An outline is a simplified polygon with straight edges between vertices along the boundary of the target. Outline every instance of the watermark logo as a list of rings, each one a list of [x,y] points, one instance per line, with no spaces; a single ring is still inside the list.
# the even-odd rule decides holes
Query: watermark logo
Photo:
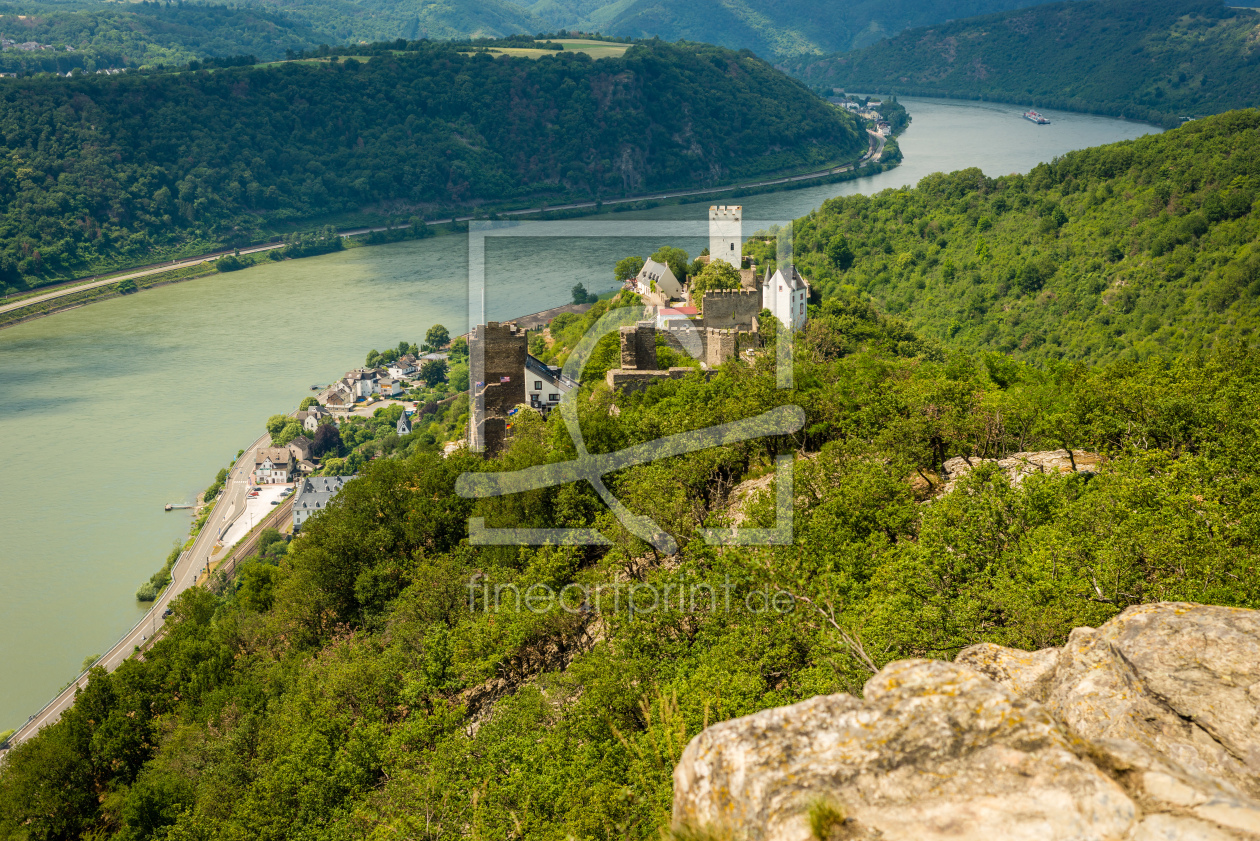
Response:
[[[749,418],[667,436],[604,455],[589,452],[584,441],[577,414],[577,388],[564,393],[557,407],[577,452],[576,459],[561,463],[540,465],[515,471],[463,473],[456,482],[456,492],[466,498],[489,498],[582,481],[588,482],[627,530],[667,555],[678,551],[677,541],[649,517],[633,513],[608,489],[603,477],[623,469],[713,447],[797,432],[804,426],[805,412],[797,405],[783,405]],[[493,237],[549,237],[559,239],[581,237],[651,239],[663,243],[676,241],[681,237],[708,237],[710,228],[706,222],[630,222],[576,221],[570,222],[472,222],[469,231],[469,326],[485,325],[485,269],[486,239]],[[775,463],[775,526],[771,528],[702,529],[701,534],[710,545],[789,545],[792,541],[792,487],[794,456],[780,456]],[[473,545],[608,545],[612,542],[598,530],[582,528],[489,528],[481,516],[469,519],[469,540]],[[642,306],[612,308],[591,326],[563,365],[562,376],[576,383],[600,340],[645,318]],[[783,390],[792,388],[792,329],[779,324],[775,346],[776,385]],[[474,358],[469,394],[474,424],[487,387],[485,371]],[[695,327],[688,324],[674,333],[685,351],[695,358],[701,358],[702,339]],[[791,265],[791,222],[777,223],[779,265]],[[504,376],[496,386],[511,385],[510,378]]]
[[[789,613],[795,611],[797,598],[786,590],[755,589],[738,592],[728,575],[720,585],[683,579],[656,584],[644,582],[615,582],[590,586],[571,582],[558,590],[544,583],[535,583],[523,588],[511,583],[495,583],[483,573],[475,573],[467,584],[469,609],[473,612],[492,613],[504,612],[545,614],[557,608],[573,615],[626,614],[630,616],[672,613],[715,612],[743,612],[755,615]]]

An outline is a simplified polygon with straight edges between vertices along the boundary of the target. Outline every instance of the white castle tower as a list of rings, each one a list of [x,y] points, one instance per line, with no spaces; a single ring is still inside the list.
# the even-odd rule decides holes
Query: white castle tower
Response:
[[[737,270],[741,269],[742,255],[742,206],[711,206],[709,210],[710,230],[710,240],[709,251],[711,260],[723,259]]]

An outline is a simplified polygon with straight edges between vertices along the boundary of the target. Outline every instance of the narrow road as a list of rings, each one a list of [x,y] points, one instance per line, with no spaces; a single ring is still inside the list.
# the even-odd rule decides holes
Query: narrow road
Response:
[[[217,258],[219,251],[213,255],[204,255],[180,261],[173,262],[126,274],[112,276],[107,278],[86,283],[63,287],[48,293],[23,299],[0,306],[0,314],[87,290],[116,284],[124,280],[133,279],[196,265]],[[272,243],[240,249],[240,254],[250,254],[282,247],[284,243]]]
[[[879,138],[877,152],[872,138],[870,150],[855,163],[823,169],[803,174],[721,187],[651,193],[623,198],[581,202],[500,212],[496,216],[509,217],[556,211],[592,208],[628,203],[719,193],[791,183],[822,178],[851,171],[869,161],[878,161],[883,148],[883,137]],[[155,274],[205,263],[231,251],[220,251],[86,283],[71,282],[47,293],[0,305],[0,314],[85,291]],[[345,237],[409,227],[405,224],[391,226],[365,227],[338,231],[338,236]],[[283,247],[283,243],[269,243],[240,249],[240,254],[251,254]],[[467,215],[427,221],[428,226],[470,221],[478,217]]]
[[[866,158],[868,158],[872,161],[878,162],[882,156],[886,140],[885,136],[877,132],[867,129],[870,145]]]
[[[269,444],[270,434],[264,434],[247,449],[233,466],[208,519],[189,550],[180,557],[172,572],[172,581],[159,596],[143,619],[95,663],[111,672],[135,652],[138,647],[162,628],[164,623],[163,613],[175,598],[198,581],[212,557],[218,537],[244,509],[250,474],[258,449]],[[14,733],[8,743],[13,746],[29,738],[41,728],[58,720],[63,712],[73,704],[77,691],[88,683],[84,673],[49,704]]]

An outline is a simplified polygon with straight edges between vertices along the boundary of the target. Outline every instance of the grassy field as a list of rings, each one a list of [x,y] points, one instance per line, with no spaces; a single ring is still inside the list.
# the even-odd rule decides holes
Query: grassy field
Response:
[[[566,51],[583,52],[596,59],[607,57],[620,57],[631,45],[592,40],[576,39],[559,41]],[[502,47],[488,49],[491,54],[506,55],[531,58],[537,58],[548,55],[555,55],[557,51],[544,49]]]

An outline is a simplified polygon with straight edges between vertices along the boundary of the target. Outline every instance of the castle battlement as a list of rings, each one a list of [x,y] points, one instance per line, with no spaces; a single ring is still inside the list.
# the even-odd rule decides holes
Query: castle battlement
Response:
[[[759,294],[756,290],[734,289],[715,289],[713,290],[705,290],[703,294],[703,299],[709,299],[711,296],[720,298],[735,297],[741,297],[758,298]]]

